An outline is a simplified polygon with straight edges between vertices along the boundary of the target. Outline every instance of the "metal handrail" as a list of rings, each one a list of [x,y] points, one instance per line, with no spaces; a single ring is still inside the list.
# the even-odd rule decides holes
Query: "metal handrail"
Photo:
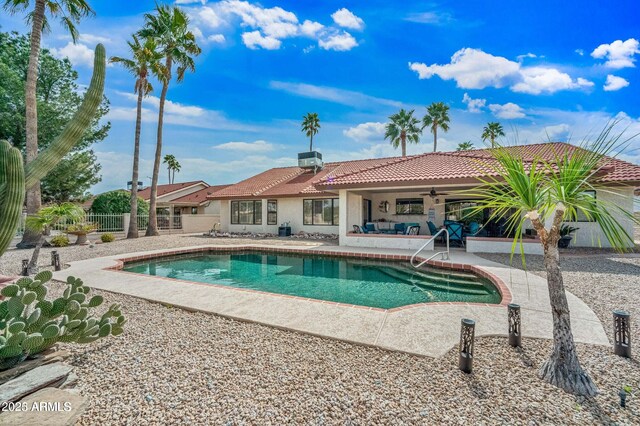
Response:
[[[449,233],[446,228],[442,228],[435,234],[421,247],[413,254],[410,260],[410,264],[415,268],[419,268],[426,263],[431,260],[438,255],[442,255],[442,260],[449,260],[450,256],[448,255],[450,254]],[[444,232],[446,236],[446,251],[437,252],[417,265],[413,264],[415,259],[421,251],[425,249],[435,238]]]

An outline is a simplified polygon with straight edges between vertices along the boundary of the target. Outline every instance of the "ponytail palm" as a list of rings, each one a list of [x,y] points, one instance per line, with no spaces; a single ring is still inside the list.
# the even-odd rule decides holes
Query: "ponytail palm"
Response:
[[[592,396],[598,392],[595,384],[579,363],[570,324],[570,316],[559,259],[558,243],[562,221],[575,221],[578,213],[597,223],[612,246],[621,250],[633,246],[633,238],[619,221],[619,217],[638,223],[631,212],[603,197],[593,197],[589,192],[617,194],[603,185],[600,179],[614,160],[609,156],[625,144],[620,135],[611,136],[612,126],[608,126],[593,143],[584,142],[581,147],[564,146],[556,149],[552,160],[540,158],[523,159],[515,149],[499,146],[491,151],[493,159],[480,162],[480,167],[493,173],[496,177],[483,179],[481,186],[464,194],[477,199],[477,205],[471,213],[491,209],[491,219],[505,218],[511,231],[516,235],[512,248],[512,255],[521,239],[524,224],[528,220],[537,232],[543,249],[548,288],[553,319],[553,351],[540,370],[540,377],[552,384],[577,395]]]
[[[163,124],[164,110],[169,84],[172,79],[173,65],[177,65],[176,75],[178,84],[183,81],[186,71],[195,72],[195,63],[193,57],[201,54],[201,49],[197,44],[193,33],[189,29],[189,20],[186,14],[179,8],[175,6],[157,5],[155,13],[145,14],[145,26],[138,32],[139,36],[153,40],[157,45],[159,51],[165,59],[164,67],[155,74],[162,85],[159,107],[157,134],[157,141],[152,178],[150,197],[149,223],[146,232],[147,236],[159,235],[157,223],[156,205],[157,201],[157,189],[161,159],[163,138]]]
[[[159,74],[163,73],[163,66],[160,62],[163,56],[157,51],[157,46],[154,40],[150,38],[145,39],[142,44],[137,36],[133,35],[133,40],[127,43],[131,52],[132,59],[117,57],[112,57],[110,61],[113,63],[119,63],[134,76],[135,80],[134,89],[134,93],[138,95],[137,101],[135,135],[134,140],[134,150],[131,195],[131,215],[127,234],[127,238],[138,238],[137,214],[139,169],[139,152],[140,142],[142,103],[144,98],[154,90],[148,79],[150,73]]]
[[[415,110],[408,111],[401,109],[398,113],[394,114],[389,117],[390,121],[385,128],[385,139],[389,139],[393,147],[396,148],[401,147],[403,157],[406,157],[406,149],[407,141],[418,144],[421,131],[419,124],[419,120],[413,116]]]

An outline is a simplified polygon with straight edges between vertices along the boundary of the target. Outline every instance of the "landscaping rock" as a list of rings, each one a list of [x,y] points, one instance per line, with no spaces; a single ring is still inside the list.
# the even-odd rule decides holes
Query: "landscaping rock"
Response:
[[[72,367],[61,362],[54,363],[40,366],[25,373],[1,385],[0,386],[0,407],[3,403],[16,401],[40,389],[50,386],[54,387],[64,382],[71,371]]]
[[[0,426],[37,425],[58,426],[75,425],[78,419],[84,412],[88,403],[87,398],[74,391],[58,389],[51,387],[47,387],[36,392],[20,400],[19,404],[21,411],[6,411],[0,415]]]

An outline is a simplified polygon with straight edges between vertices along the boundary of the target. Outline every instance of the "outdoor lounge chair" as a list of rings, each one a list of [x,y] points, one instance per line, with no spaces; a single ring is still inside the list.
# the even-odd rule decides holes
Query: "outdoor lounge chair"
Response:
[[[363,231],[362,228],[358,225],[353,225],[353,233],[359,234],[364,232]]]
[[[368,222],[367,222],[364,227],[365,233],[379,233],[379,232],[376,228],[374,223]]]

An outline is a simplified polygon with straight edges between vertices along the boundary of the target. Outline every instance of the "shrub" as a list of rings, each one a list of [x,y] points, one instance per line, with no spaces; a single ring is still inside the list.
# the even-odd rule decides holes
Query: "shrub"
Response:
[[[52,246],[59,247],[64,247],[68,246],[70,242],[68,237],[65,235],[57,235],[52,238],[50,242]]]
[[[103,243],[107,243],[115,241],[115,237],[114,234],[110,233],[103,233],[100,238]]]
[[[98,195],[94,200],[91,207],[91,213],[104,214],[117,214],[130,213],[130,192],[123,190],[115,190]],[[140,197],[138,197],[138,215],[147,215],[149,211],[149,204]]]
[[[97,225],[96,224],[88,223],[80,223],[78,224],[72,224],[67,227],[66,232],[71,233],[89,233],[93,232],[97,229]]]
[[[51,271],[42,271],[33,278],[24,277],[3,288],[0,293],[5,298],[0,304],[0,321],[3,325],[3,334],[0,338],[0,370],[9,368],[27,358],[43,351],[59,342],[72,343],[88,343],[111,335],[116,336],[122,333],[126,320],[117,304],[112,304],[104,314],[94,316],[93,308],[100,306],[103,302],[103,297],[98,295],[89,298],[90,288],[83,285],[82,279],[67,277],[67,287],[62,296],[51,300],[46,299],[48,289],[44,284],[52,278]]]

